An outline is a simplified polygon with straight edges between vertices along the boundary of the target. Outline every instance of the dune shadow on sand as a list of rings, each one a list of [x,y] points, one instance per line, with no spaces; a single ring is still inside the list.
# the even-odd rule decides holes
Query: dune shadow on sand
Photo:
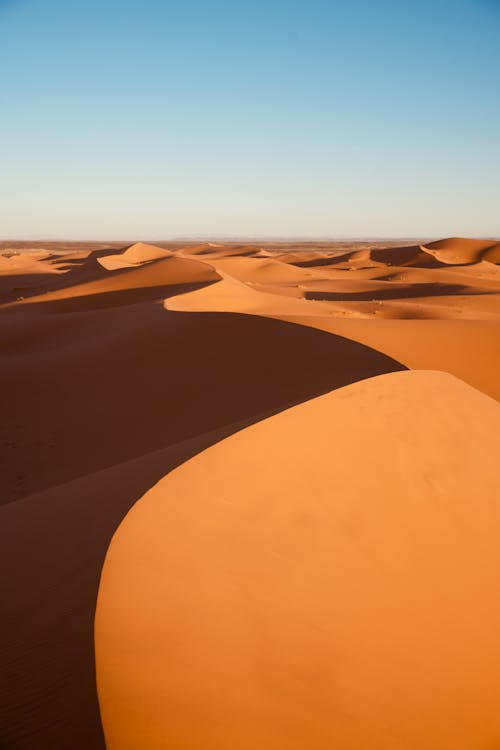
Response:
[[[350,257],[351,253],[347,253],[342,255],[332,256],[327,256],[300,261],[290,262],[290,265],[302,268],[313,268],[327,266],[333,266],[346,260]]]
[[[415,283],[403,288],[397,286],[386,289],[376,289],[360,292],[305,291],[305,298],[310,300],[323,301],[368,301],[402,299],[442,296],[473,296],[498,293],[494,290],[484,290],[472,288],[466,285],[456,284],[444,284],[438,282],[434,283]]]
[[[59,257],[52,255],[50,260],[59,260],[58,269],[64,272],[59,274],[53,273],[12,274],[0,277],[0,302],[10,302],[19,298],[30,297],[42,294],[48,291],[57,290],[77,284],[96,280],[104,276],[106,272],[97,261],[97,257],[102,257],[119,252],[116,248],[107,248],[93,251],[83,258],[65,258],[64,254]]]
[[[127,248],[122,248],[107,248],[95,250],[81,258],[67,258],[63,255],[58,258],[58,268],[61,273],[11,274],[7,276],[0,276],[0,302],[11,302],[20,298],[27,298],[71,287],[77,285],[96,281],[102,279],[117,278],[124,274],[152,265],[163,260],[162,258],[133,266],[115,270],[110,273],[98,262],[98,258],[119,254]],[[55,260],[55,256],[52,256],[51,260]]]
[[[334,256],[318,258],[294,263],[294,265],[304,268],[311,268],[325,266],[334,266],[343,263],[349,262],[357,253],[367,251],[366,259],[367,267],[369,267],[369,258],[376,263],[381,263],[390,266],[401,266],[410,265],[418,267],[431,268],[435,269],[448,266],[435,258],[431,253],[427,253],[418,246],[405,246],[401,247],[377,248],[368,249],[360,248]]]
[[[2,470],[5,506],[0,509],[0,566],[7,572],[1,594],[5,612],[0,625],[2,642],[10,644],[2,674],[1,699],[8,719],[0,731],[0,745],[10,749],[104,750],[95,686],[93,620],[100,573],[110,538],[128,510],[156,481],[185,460],[238,429],[299,402],[364,378],[405,369],[400,363],[368,347],[333,334],[272,319],[231,313],[178,313],[164,310],[160,303],[84,306],[81,299],[54,313],[53,303],[24,304],[20,309],[5,310],[0,323],[0,345],[5,352],[0,386],[9,396],[4,405],[1,429]]]
[[[34,295],[39,293],[40,288],[50,285],[54,280],[59,278],[56,274],[48,273],[30,273],[18,274],[14,273],[0,277],[0,302],[7,302]]]
[[[157,300],[188,293],[216,283],[217,279],[212,281],[195,282],[149,286],[140,286],[128,289],[119,289],[115,291],[108,291],[42,302],[32,303],[32,308],[38,307],[44,312],[65,313],[73,313],[81,311],[104,309],[111,307],[121,307],[153,300]]]
[[[0,323],[0,346],[4,353],[0,384],[9,397],[4,406],[0,434],[16,445],[9,451],[3,474],[4,503],[137,456],[264,411],[283,408],[355,381],[405,368],[386,355],[350,339],[292,323],[245,314],[172,312],[164,309],[160,301],[117,306],[128,290],[47,302],[39,302],[4,311]],[[58,449],[57,462],[52,459]]]

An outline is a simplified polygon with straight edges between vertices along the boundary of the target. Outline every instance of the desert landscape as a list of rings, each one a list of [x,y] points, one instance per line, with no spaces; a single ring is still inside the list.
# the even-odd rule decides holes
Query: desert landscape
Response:
[[[210,242],[110,243],[2,242],[0,247],[1,465],[0,550],[2,571],[0,642],[2,646],[0,748],[4,750],[332,750],[494,750],[500,746],[500,598],[500,479],[496,466],[500,421],[500,240],[451,238],[409,242]]]

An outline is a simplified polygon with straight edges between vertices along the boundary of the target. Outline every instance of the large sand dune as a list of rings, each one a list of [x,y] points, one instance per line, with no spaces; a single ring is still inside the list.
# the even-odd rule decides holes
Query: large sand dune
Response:
[[[500,661],[498,581],[500,574],[500,479],[496,467],[496,444],[500,428],[500,405],[450,376],[431,372],[406,372],[364,381],[298,406],[232,436],[172,472],[134,507],[113,539],[104,567],[96,616],[97,681],[108,750],[183,748],[191,750],[358,748],[452,750],[493,747],[500,736]]]
[[[335,468],[341,459],[357,481],[369,483],[360,495],[360,504],[387,487],[373,508],[394,509],[387,498],[404,490],[384,467],[381,450],[397,476],[402,466],[412,482],[431,444],[441,471],[463,474],[463,488],[470,487],[472,466],[477,468],[473,502],[485,524],[495,525],[494,505],[483,506],[484,493],[497,486],[482,461],[495,465],[484,442],[498,408],[494,401],[445,375],[387,375],[405,369],[442,370],[500,401],[500,272],[495,241],[451,240],[405,246],[370,243],[234,244],[225,243],[97,244],[33,244],[25,254],[19,244],[0,253],[1,453],[0,563],[5,572],[0,595],[5,612],[0,629],[3,650],[0,695],[6,718],[0,722],[0,747],[10,750],[103,750],[93,661],[93,618],[102,563],[114,531],[135,502],[173,468],[227,436],[266,417],[265,458],[245,442],[256,426],[234,438],[236,468],[253,455],[259,458],[236,479],[242,499],[261,479],[282,506],[287,486],[278,460],[295,431],[290,416],[290,436],[281,441],[280,412],[307,401],[312,406],[299,439],[302,453],[288,451],[295,492],[315,501],[318,482],[330,489],[348,477]],[[247,641],[277,692],[255,693],[254,709],[264,711],[263,736],[247,733],[255,748],[289,733],[291,711],[298,712],[296,747],[309,748],[331,736],[324,733],[325,703],[304,663],[286,691],[278,676],[281,655],[294,635],[290,631],[272,659],[263,661],[255,640]],[[366,713],[374,681],[359,663],[349,684],[340,680],[337,696],[351,718],[338,729],[364,741],[352,747],[378,747],[364,732],[373,715]],[[447,532],[434,467],[418,485],[423,511],[414,530],[421,532],[426,517],[430,534],[446,533],[442,545],[457,562],[461,525]],[[404,738],[411,723],[403,701],[409,683],[396,680],[397,658],[411,671],[416,665],[401,650],[409,631],[388,652],[392,671],[382,681],[379,706],[393,705],[392,725]],[[494,569],[485,535],[485,556],[475,561],[464,598],[478,614],[470,625],[478,631],[487,603],[471,590],[474,570],[487,583]],[[190,686],[187,695],[204,701],[206,688],[215,691],[179,746],[210,748],[211,734],[199,746],[191,728],[206,726],[219,687],[202,682],[199,695]],[[459,706],[471,748],[494,742],[478,730],[479,712],[464,710],[451,686],[450,706]],[[396,449],[385,410],[392,402],[395,422],[421,410],[411,441],[399,435]],[[462,668],[481,697],[486,722],[490,704],[482,690],[486,672],[482,656],[474,673],[466,651]],[[476,426],[461,437],[470,455],[466,461],[451,432],[450,412],[455,409],[457,434],[467,425],[474,402]],[[401,551],[402,568],[415,577],[415,602],[422,596],[424,575],[412,567],[409,545]],[[334,390],[362,380],[351,392],[356,414],[348,418]],[[437,664],[428,673],[436,679],[450,663],[438,660],[439,628],[429,646]],[[434,722],[447,737],[451,727],[429,713],[418,747],[433,747],[424,732]],[[228,748],[240,746],[235,740],[241,717],[229,701],[235,720],[226,724]],[[245,651],[241,672],[233,673],[247,700]],[[389,518],[386,531],[390,557],[396,531]],[[377,626],[383,649],[389,633],[382,618]],[[411,612],[409,598],[397,587],[397,602]],[[382,383],[385,395],[373,405],[374,383]],[[346,457],[347,436],[356,429],[356,445]],[[112,710],[105,722],[108,735],[118,726]],[[445,620],[459,606],[450,594],[450,609],[443,609]],[[413,747],[399,740],[389,746],[382,732],[384,747]],[[398,685],[401,689],[401,703],[389,703]],[[134,747],[153,748],[147,737]],[[188,578],[180,578],[180,592],[188,588]],[[338,643],[350,655],[351,640]],[[438,567],[436,587],[447,571]],[[332,390],[323,402],[309,400]],[[130,665],[141,653],[133,645]],[[473,533],[484,532],[466,518]],[[152,694],[140,687],[147,705]],[[113,583],[120,570],[109,568]],[[310,527],[297,526],[297,538]],[[438,393],[444,406],[433,408]],[[498,679],[494,660],[490,679]],[[315,659],[325,643],[320,636]],[[316,445],[327,434],[328,445]],[[176,731],[182,732],[182,710]],[[359,517],[370,509],[362,504]]]

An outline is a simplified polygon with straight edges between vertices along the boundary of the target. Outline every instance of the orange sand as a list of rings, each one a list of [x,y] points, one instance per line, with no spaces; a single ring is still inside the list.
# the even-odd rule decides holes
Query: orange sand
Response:
[[[171,252],[155,246],[143,243],[135,243],[120,254],[103,256],[97,259],[100,264],[107,270],[118,270],[124,268],[133,267],[171,256]]]
[[[500,254],[498,241],[454,239],[405,247],[364,243],[146,245],[33,243],[25,254],[19,242],[0,251],[1,451],[0,564],[7,573],[2,583],[0,699],[6,711],[0,730],[0,746],[17,750],[104,750],[95,685],[93,617],[103,560],[114,532],[130,508],[165,474],[165,481],[133,509],[113,542],[104,571],[98,618],[99,681],[106,731],[112,750],[126,749],[145,720],[157,722],[132,747],[239,748],[395,748],[492,749],[500,737],[493,713],[493,698],[498,692],[498,651],[492,635],[499,622],[492,585],[500,572],[493,544],[498,526],[495,450],[500,396]],[[143,666],[154,655],[150,676],[169,693],[151,691]],[[174,578],[164,566],[169,554],[184,559]],[[169,474],[184,461],[250,424],[246,429]],[[144,562],[134,573],[135,545],[145,545]],[[168,486],[169,500],[150,505]],[[169,636],[145,635],[150,624]],[[163,585],[172,599],[154,598]],[[164,618],[168,600],[175,617]],[[141,514],[154,507],[154,521]],[[185,533],[181,524],[195,518]]]
[[[319,749],[402,748],[409,750],[464,750],[491,747],[500,736],[500,662],[498,576],[500,569],[500,480],[496,466],[496,444],[500,428],[500,405],[447,374],[409,371],[364,381],[295,407],[228,438],[170,473],[133,508],[116,534],[108,552],[101,581],[96,620],[97,682],[108,750],[179,747],[189,750]]]

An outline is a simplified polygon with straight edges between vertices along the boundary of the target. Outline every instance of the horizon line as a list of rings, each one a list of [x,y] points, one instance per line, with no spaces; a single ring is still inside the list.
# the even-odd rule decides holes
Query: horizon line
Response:
[[[6,237],[0,238],[0,243],[11,242],[95,242],[99,243],[108,242],[116,243],[121,242],[142,242],[146,243],[163,242],[299,242],[359,242],[404,241],[431,240],[435,239],[437,235],[373,235],[357,236],[271,235],[212,235],[199,234],[195,235],[177,235],[166,237],[147,238],[143,237],[131,239],[131,237],[84,237],[80,238],[72,237],[39,236],[35,237]],[[500,238],[490,235],[476,235],[469,239],[499,240]],[[445,239],[458,238],[467,238],[460,235],[447,235]],[[443,235],[439,235],[438,239],[444,239]]]

